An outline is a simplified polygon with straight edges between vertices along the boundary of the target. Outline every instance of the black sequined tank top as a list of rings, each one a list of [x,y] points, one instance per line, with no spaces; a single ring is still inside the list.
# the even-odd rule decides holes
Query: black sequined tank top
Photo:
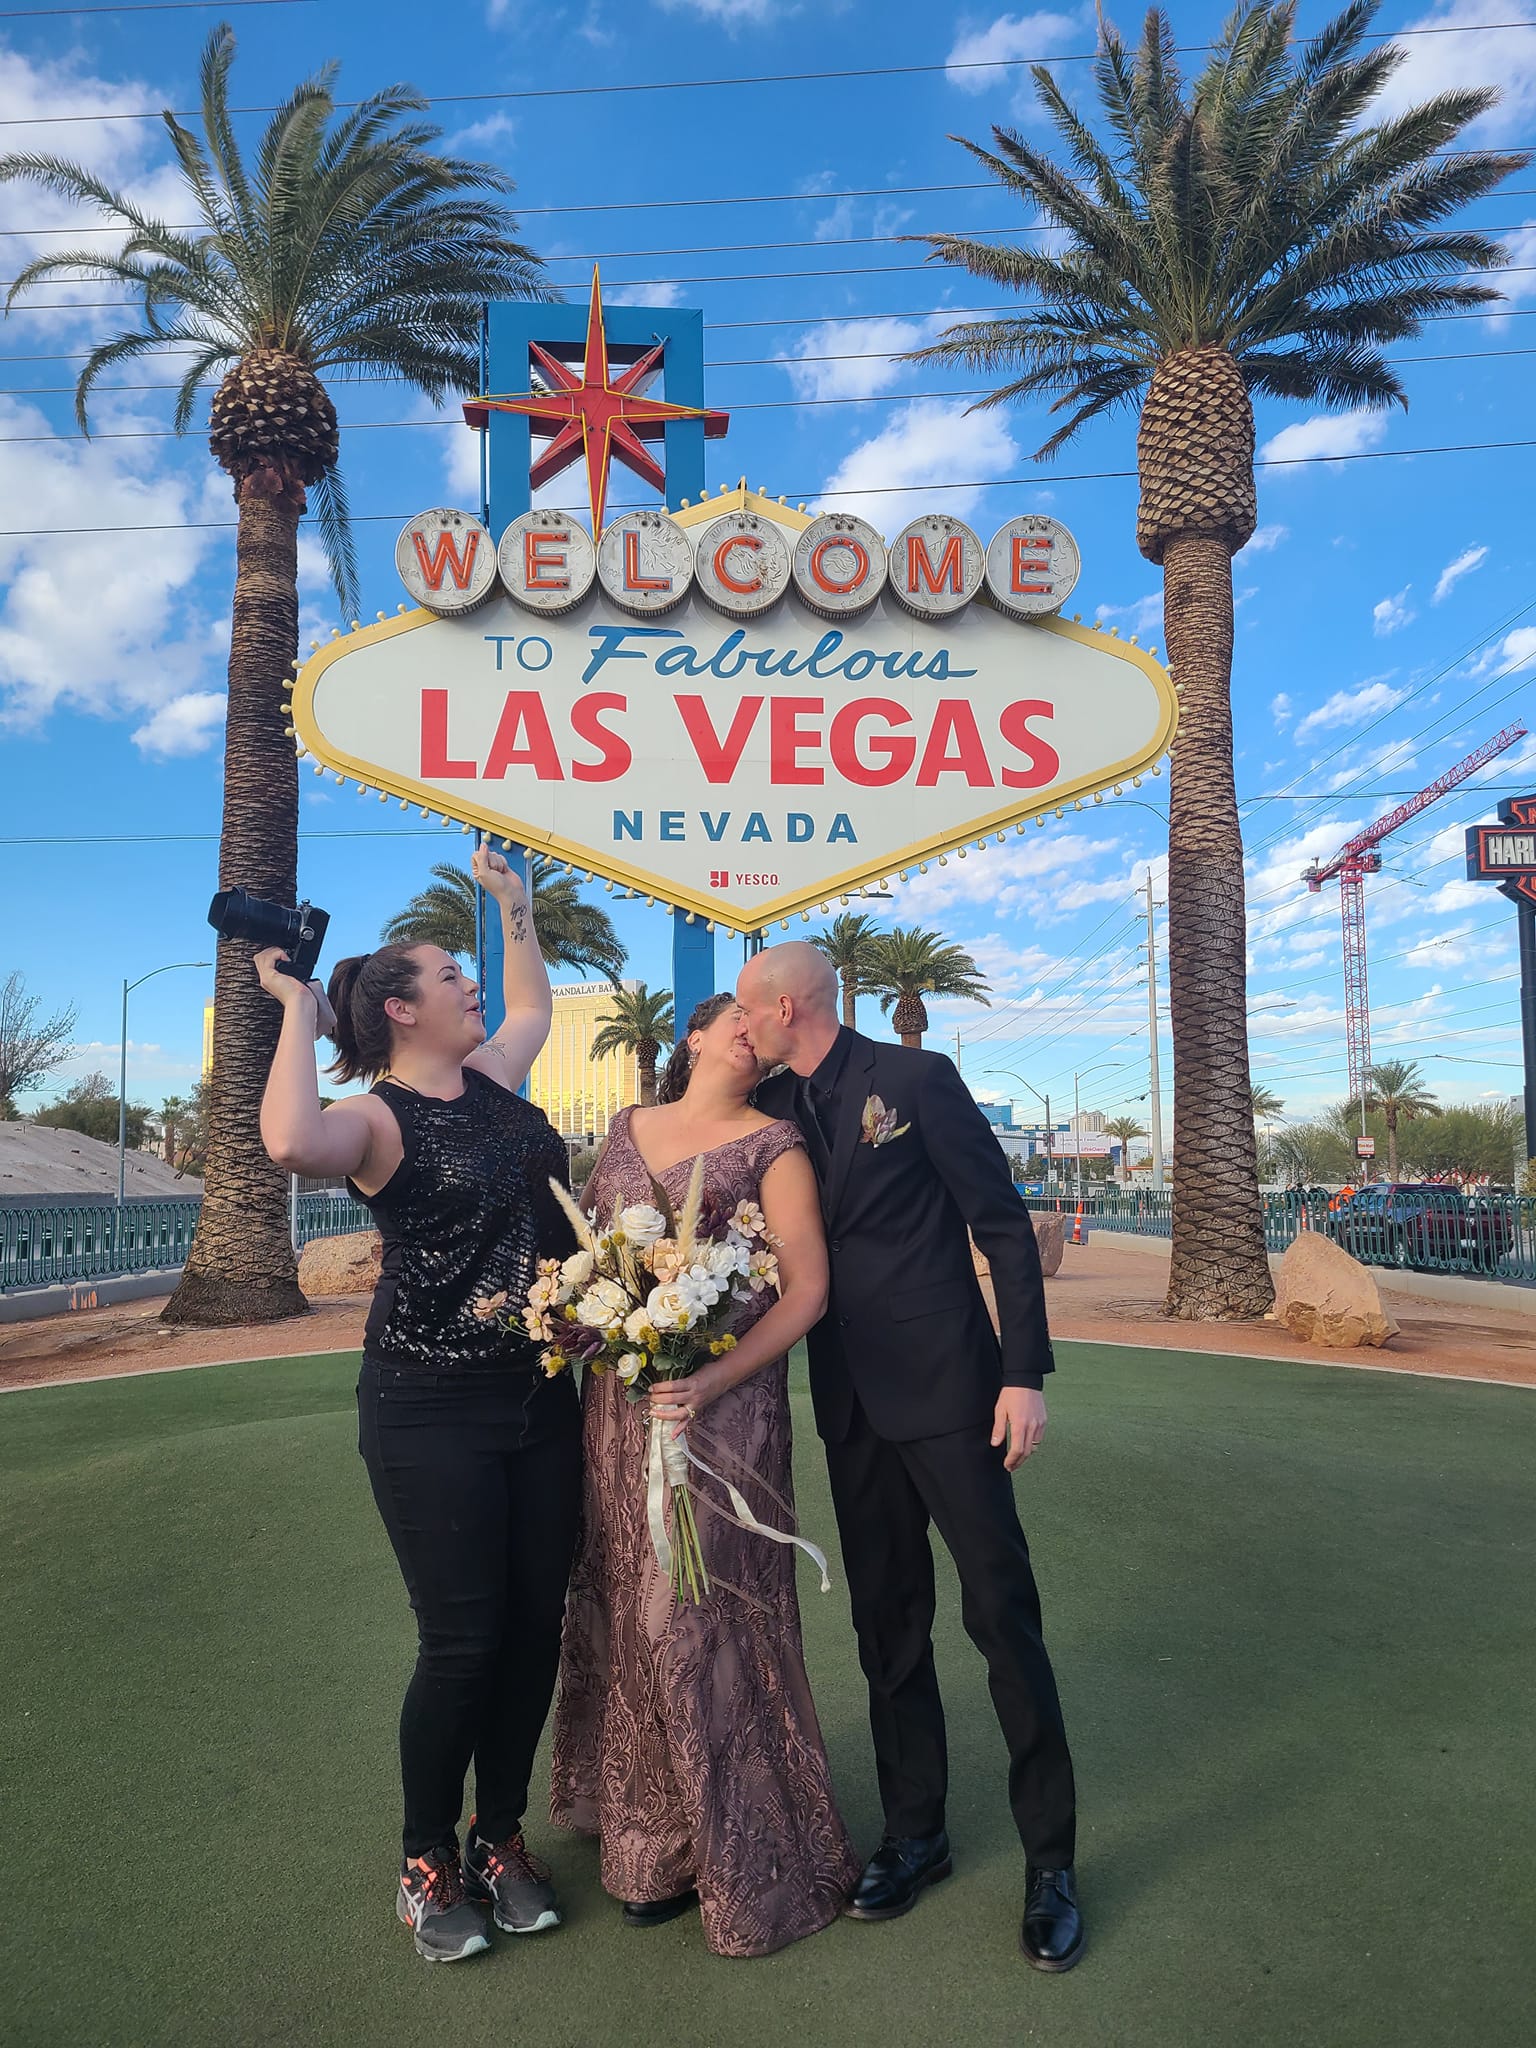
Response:
[[[370,1197],[348,1182],[352,1194],[372,1211],[382,1237],[382,1265],[364,1336],[364,1360],[398,1370],[462,1374],[533,1366],[537,1353],[520,1332],[475,1314],[475,1303],[504,1290],[511,1308],[519,1309],[541,1256],[567,1257],[575,1244],[568,1220],[549,1187],[549,1178],[568,1179],[567,1149],[541,1110],[472,1069],[464,1069],[464,1094],[451,1100],[425,1096],[394,1080],[380,1080],[371,1091],[388,1105],[401,1129],[403,1161],[384,1188]]]

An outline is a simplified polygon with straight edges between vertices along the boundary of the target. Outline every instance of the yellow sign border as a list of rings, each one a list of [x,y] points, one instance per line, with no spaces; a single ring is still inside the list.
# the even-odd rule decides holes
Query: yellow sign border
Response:
[[[352,652],[438,622],[438,615],[423,607],[402,608],[397,617],[334,638],[305,661],[293,684],[292,719],[298,753],[343,782],[356,779],[361,790],[377,792],[420,807],[423,816],[438,816],[560,860],[590,878],[598,875],[651,903],[678,908],[738,934],[751,934],[828,907],[834,899],[1023,824],[1032,817],[1042,825],[1047,815],[1151,770],[1171,748],[1178,722],[1177,693],[1169,673],[1147,650],[1092,627],[1054,616],[1018,623],[1019,632],[1050,632],[1132,663],[1151,681],[1163,714],[1150,745],[1098,772],[970,820],[963,830],[912,843],[874,865],[864,862],[825,879],[813,890],[798,890],[748,909],[721,895],[688,889],[618,856],[594,857],[594,850],[476,803],[454,805],[440,788],[388,773],[331,747],[317,728],[313,707],[317,685],[329,666]]]

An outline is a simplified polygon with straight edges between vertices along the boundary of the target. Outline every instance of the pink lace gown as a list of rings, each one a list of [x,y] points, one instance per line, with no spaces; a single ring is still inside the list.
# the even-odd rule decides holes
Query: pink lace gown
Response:
[[[697,1886],[707,1944],[719,1955],[766,1955],[831,1923],[857,1878],[860,1866],[838,1811],[803,1657],[792,1548],[741,1529],[706,1506],[721,1490],[695,1474],[700,1536],[712,1587],[700,1606],[677,1600],[654,1555],[645,1513],[646,1427],[615,1377],[586,1377],[584,1527],[568,1600],[553,1748],[552,1817],[556,1823],[601,1838],[601,1883],[614,1898],[650,1903]],[[767,1490],[793,1503],[787,1362],[780,1358],[713,1403],[690,1436],[699,1457],[730,1474],[760,1520],[783,1528],[785,1515]],[[728,1208],[757,1196],[766,1167],[802,1139],[796,1127],[780,1120],[707,1154],[706,1188]],[[649,1174],[630,1137],[627,1109],[616,1119],[582,1200],[605,1221],[615,1204],[652,1200]],[[686,1159],[660,1177],[675,1206],[684,1199],[693,1163]]]

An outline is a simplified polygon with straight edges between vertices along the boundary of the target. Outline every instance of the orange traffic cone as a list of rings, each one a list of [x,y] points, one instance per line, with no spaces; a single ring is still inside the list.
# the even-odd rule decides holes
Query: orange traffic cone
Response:
[[[1072,1227],[1070,1242],[1076,1245],[1082,1245],[1085,1241],[1083,1225],[1084,1213],[1083,1205],[1080,1199],[1077,1207]]]

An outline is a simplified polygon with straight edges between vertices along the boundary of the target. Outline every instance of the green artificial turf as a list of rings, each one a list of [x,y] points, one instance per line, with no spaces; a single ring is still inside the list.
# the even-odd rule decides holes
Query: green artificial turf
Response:
[[[397,1818],[393,1718],[411,1655],[411,1620],[356,1456],[351,1359],[292,1359],[18,1393],[0,1399],[0,1808],[6,1876],[0,1935],[0,2038],[21,2048],[313,2044],[765,2047],[769,2044],[1052,2044],[1052,2048],[1410,2048],[1526,2041],[1536,2029],[1536,1846],[1532,1846],[1536,1392],[1311,1366],[1062,1344],[1049,1447],[1019,1478],[1079,1770],[1089,1954],[1069,1977],[1041,1978],[1015,1952],[1022,1872],[982,1670],[960,1628],[952,1577],[942,1570],[939,1657],[951,1724],[954,1877],[899,1923],[848,1923],[759,1963],[711,1958],[694,1919],[631,1932],[596,1884],[594,1848],[530,1818],[531,1841],[555,1866],[568,1924],[450,1970],[424,1967],[392,1914]],[[808,1654],[844,1810],[863,1845],[879,1831],[861,1688],[841,1588],[825,1599],[802,1580]],[[806,1531],[833,1540],[819,1450],[802,1407],[798,1482]]]

